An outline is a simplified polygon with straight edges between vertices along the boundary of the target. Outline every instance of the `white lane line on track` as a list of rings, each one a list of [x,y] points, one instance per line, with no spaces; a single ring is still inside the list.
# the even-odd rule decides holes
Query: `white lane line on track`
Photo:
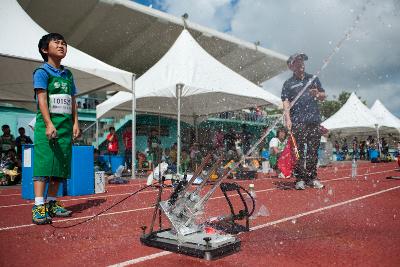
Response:
[[[128,184],[114,185],[108,185],[107,188],[111,188],[118,187],[118,188],[132,186],[142,186],[146,184],[145,182],[140,181],[136,181]],[[21,193],[17,193],[19,194],[6,194],[4,195],[0,194],[0,197],[17,196],[21,196]],[[264,180],[273,179],[277,177],[271,178],[273,177],[268,177],[264,178],[260,178],[256,180]],[[247,182],[250,180],[236,180],[236,182],[241,183]],[[369,166],[367,167],[359,167],[358,170],[369,168],[372,168]],[[338,170],[340,171],[347,171],[351,169],[349,168],[345,168],[343,169]],[[331,173],[332,171],[328,169],[325,169],[324,174],[327,172],[327,173]],[[0,206],[0,208],[1,208],[5,206]],[[76,200],[78,199],[73,199]]]
[[[131,192],[126,193],[112,194],[108,195],[104,194],[100,195],[95,195],[90,197],[74,198],[68,199],[64,199],[60,200],[64,203],[65,202],[74,201],[85,200],[96,199],[112,197],[119,196],[125,196],[133,193]],[[0,206],[0,208],[18,207],[21,206],[33,205],[35,203],[33,202],[28,202],[30,203],[26,203],[9,205]],[[140,192],[137,194],[151,193],[158,192],[158,190],[148,190]],[[169,190],[167,189],[163,189],[167,191]]]
[[[108,266],[111,267],[121,267],[125,266],[142,262],[167,255],[171,254],[173,253],[168,251],[165,251],[157,253],[141,257],[130,260],[120,263]]]
[[[320,212],[326,210],[341,206],[357,201],[361,200],[381,194],[398,189],[400,189],[400,186],[397,186],[390,188],[369,194],[359,197],[351,199],[331,205],[299,214],[293,216],[287,217],[274,221],[252,227],[249,229],[252,231],[264,228],[270,226],[285,222],[302,217]],[[164,253],[161,252],[148,255],[126,261],[108,266],[111,267],[122,267],[142,262],[153,259],[172,254],[172,252],[164,251]]]
[[[114,215],[132,212],[140,211],[154,208],[152,207],[143,207],[145,208],[140,208],[122,211],[106,213],[100,215],[99,217],[106,216]],[[15,229],[36,226],[35,224],[27,224],[25,225],[21,225],[4,227],[0,228],[0,231],[10,230]],[[57,223],[62,222],[71,221],[90,218],[91,217],[95,215],[90,215],[88,216],[87,216],[72,218],[56,220],[53,221],[53,223]],[[332,179],[324,181],[322,182],[326,183],[332,181],[342,180],[350,178],[351,177],[347,176],[345,177]],[[389,172],[393,171],[391,170],[385,170],[387,171],[383,171],[359,175],[357,176],[363,176],[382,173]],[[276,190],[277,188],[273,187],[275,188],[270,188],[261,190],[257,190],[255,191],[256,193]],[[224,198],[224,196],[220,196],[216,197],[210,198],[210,200]],[[228,196],[234,197],[239,195],[235,194],[234,195],[230,195]]]
[[[133,192],[128,192],[126,193],[111,194],[109,195],[106,194],[102,195],[97,195],[89,197],[74,198],[68,199],[63,199],[62,202],[63,202],[86,200],[104,198],[120,196],[125,196],[130,194]],[[33,205],[34,202],[30,202],[28,203],[23,203],[19,204],[7,205],[0,206],[0,208],[6,208],[24,206],[28,206]],[[326,180],[321,180],[324,182],[340,180],[345,179],[350,177],[345,176],[347,177],[343,177]],[[257,179],[257,181],[264,180],[283,181],[284,180],[275,179],[273,180],[273,178],[267,177],[268,178],[263,178]],[[139,194],[155,192],[158,190],[145,190],[147,191],[139,192]],[[237,183],[249,182],[251,180],[233,180]],[[376,173],[371,173],[360,175],[362,174],[360,174],[356,176],[370,175],[368,174],[382,173],[380,172],[374,172]],[[172,189],[166,188],[166,192],[167,191]],[[388,171],[384,171],[382,172],[386,172]],[[19,195],[21,194],[17,194],[15,195]]]

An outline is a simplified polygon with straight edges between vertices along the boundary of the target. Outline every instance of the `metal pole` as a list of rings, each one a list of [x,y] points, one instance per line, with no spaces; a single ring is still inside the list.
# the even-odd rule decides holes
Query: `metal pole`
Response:
[[[181,118],[181,96],[183,85],[184,84],[177,84],[176,87],[177,107],[177,174],[179,174],[181,157],[181,127],[180,122]]]
[[[381,145],[380,140],[379,129],[379,125],[377,124],[375,124],[377,135],[377,142],[378,146],[379,156],[381,156]]]
[[[96,116],[96,146],[97,150],[99,146],[99,121],[97,117],[97,113]]]
[[[132,179],[135,179],[135,166],[136,156],[135,158],[136,152],[136,103],[135,84],[136,74],[132,74],[132,82],[131,86],[132,86],[131,90],[132,94],[132,137],[131,135],[132,141],[132,152],[131,150],[132,156],[131,154],[132,158],[131,165],[132,163],[131,170],[131,175]]]
[[[195,114],[194,116],[194,121],[195,135],[195,142],[198,143],[198,129],[197,118]]]

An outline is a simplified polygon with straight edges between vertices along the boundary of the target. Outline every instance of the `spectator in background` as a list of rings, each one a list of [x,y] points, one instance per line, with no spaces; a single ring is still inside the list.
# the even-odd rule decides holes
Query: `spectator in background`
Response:
[[[17,148],[17,155],[19,160],[23,159],[22,158],[22,145],[29,144],[33,144],[33,143],[30,137],[25,135],[25,129],[22,127],[21,127],[18,129],[19,135],[16,139],[15,143]]]
[[[400,141],[398,141],[397,144],[397,156],[399,156],[400,154]]]
[[[386,156],[388,155],[389,151],[389,146],[385,139],[384,138],[383,136],[381,139],[381,150],[383,155]]]
[[[225,141],[226,145],[226,151],[235,151],[236,149],[235,143],[236,139],[236,134],[235,130],[231,127],[228,131],[224,136]]]
[[[123,141],[125,149],[125,162],[129,170],[132,166],[132,128],[129,124],[123,134]]]
[[[13,135],[11,133],[9,125],[5,124],[3,125],[2,126],[2,130],[3,134],[4,135],[0,136],[0,155],[1,157],[5,156],[10,149],[15,149],[15,139]]]
[[[286,129],[282,127],[277,130],[277,132],[276,137],[272,138],[269,144],[269,149],[270,153],[269,160],[271,168],[275,170],[278,175],[278,178],[285,178],[285,176],[281,173],[277,167],[277,162],[280,155],[284,149],[286,145],[287,140],[286,142],[287,133]],[[289,177],[286,178],[290,178],[290,175]]]
[[[105,161],[100,159],[100,151],[98,149],[94,149],[94,168],[95,172],[100,171],[106,171],[107,169],[107,165]]]
[[[190,150],[191,170],[192,169],[193,171],[197,169],[197,167],[201,164],[202,158],[202,157],[201,153],[199,149],[199,145],[198,143],[194,143]]]
[[[248,129],[247,125],[246,124],[242,124],[242,128],[241,139],[243,154],[245,154],[249,151],[251,143],[251,133]]]
[[[358,141],[357,137],[354,137],[352,142],[353,156],[353,157],[357,159],[359,157],[359,153],[358,155],[359,152],[358,150],[359,148]]]
[[[0,178],[0,185],[9,185],[19,183],[21,179],[21,175],[19,174],[18,173],[18,167],[20,170],[21,166],[21,161],[18,160],[14,149],[9,149],[2,160],[2,165],[3,163],[4,168],[2,171],[3,177]]]
[[[343,139],[342,150],[344,157],[345,159],[348,154],[348,148],[347,139]]]
[[[335,144],[334,147],[335,145],[336,155],[338,155],[340,151],[340,145],[338,141],[339,140],[335,140]]]
[[[260,107],[256,107],[255,111],[256,121],[261,121],[262,119],[262,111]]]
[[[370,151],[372,148],[371,143],[373,140],[372,136],[370,134],[366,140],[367,157],[367,160],[370,160]]]
[[[181,163],[180,170],[181,168],[181,173],[187,173],[189,169],[190,162],[190,158],[187,151],[186,150],[185,148],[183,151],[182,149],[181,161],[180,165]]]
[[[158,135],[158,131],[156,129],[152,129],[149,136],[148,137],[147,146],[148,144],[149,152],[147,152],[151,155],[152,161],[154,164],[154,166],[156,166],[160,163],[161,157],[161,141]]]
[[[117,155],[119,150],[118,138],[116,134],[114,126],[109,128],[110,133],[107,135],[106,139],[108,143],[107,148],[108,154],[111,155]]]
[[[224,147],[224,134],[222,130],[222,128],[219,128],[215,134],[213,140],[213,145],[214,149],[218,150]]]
[[[359,151],[360,159],[364,160],[366,159],[365,155],[366,141],[362,141],[360,142]]]
[[[165,148],[162,158],[162,161],[168,164],[169,165],[173,164],[172,163],[172,161],[170,153],[171,149],[169,148]]]
[[[174,143],[171,148],[170,151],[170,155],[171,163],[175,165],[176,165],[177,161],[177,143]]]

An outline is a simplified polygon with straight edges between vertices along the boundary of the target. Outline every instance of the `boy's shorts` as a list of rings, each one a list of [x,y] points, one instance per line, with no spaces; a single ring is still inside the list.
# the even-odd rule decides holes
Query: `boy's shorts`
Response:
[[[33,177],[33,181],[34,181],[47,182],[45,183],[49,182],[50,177],[48,176],[39,176],[37,177]],[[57,181],[62,181],[66,179],[67,178],[57,177],[52,177],[51,176],[52,180]]]

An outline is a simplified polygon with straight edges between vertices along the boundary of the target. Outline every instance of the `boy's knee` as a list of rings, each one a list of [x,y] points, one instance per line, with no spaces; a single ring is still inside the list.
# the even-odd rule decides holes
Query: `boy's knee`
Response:
[[[36,181],[39,182],[46,182],[46,184],[49,180],[49,177],[41,176],[37,176],[39,177],[33,177],[33,181],[36,182]]]

